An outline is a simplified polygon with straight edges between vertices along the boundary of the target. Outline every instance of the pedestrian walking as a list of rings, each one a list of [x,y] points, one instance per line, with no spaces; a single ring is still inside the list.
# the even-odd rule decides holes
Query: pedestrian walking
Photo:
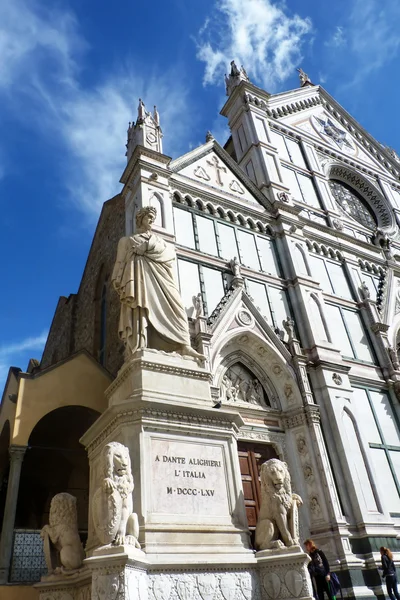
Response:
[[[397,587],[397,577],[396,568],[393,559],[393,555],[389,548],[383,547],[380,548],[381,560],[383,571],[382,576],[386,583],[387,592],[389,596],[390,600],[400,600],[400,596]]]
[[[313,540],[308,539],[304,541],[304,546],[311,559],[308,568],[310,575],[314,580],[315,582],[318,600],[324,600],[324,593],[328,595],[328,600],[334,600],[335,598],[330,583],[331,579],[330,568],[328,561],[323,551],[317,548]]]

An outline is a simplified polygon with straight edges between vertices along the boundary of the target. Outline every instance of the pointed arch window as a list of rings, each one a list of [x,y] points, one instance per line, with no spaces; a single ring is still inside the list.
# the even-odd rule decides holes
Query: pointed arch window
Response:
[[[376,217],[363,198],[352,188],[346,184],[337,180],[332,179],[329,182],[332,194],[335,200],[346,214],[351,217],[365,227],[369,229],[375,229],[377,226],[377,222]]]

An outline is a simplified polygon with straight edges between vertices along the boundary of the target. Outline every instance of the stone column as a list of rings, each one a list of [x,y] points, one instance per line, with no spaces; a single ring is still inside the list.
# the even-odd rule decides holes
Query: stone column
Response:
[[[7,583],[10,565],[12,551],[13,535],[19,487],[20,478],[22,463],[27,446],[19,446],[13,445],[9,447],[10,461],[10,469],[2,530],[0,540],[0,585]]]

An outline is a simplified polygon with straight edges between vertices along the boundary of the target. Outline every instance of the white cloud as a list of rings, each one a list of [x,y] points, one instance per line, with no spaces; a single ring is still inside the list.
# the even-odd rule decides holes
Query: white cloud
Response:
[[[350,42],[351,48],[362,64],[362,76],[366,75],[372,71],[378,69],[386,63],[396,57],[400,46],[400,38],[398,32],[400,24],[400,5],[397,0],[386,0],[383,6],[380,0],[354,0],[350,18],[351,28],[351,35]]]
[[[32,80],[33,74],[44,68],[52,71],[52,76],[65,83],[72,83],[74,74],[76,70],[76,61],[77,55],[86,45],[83,39],[78,34],[76,21],[72,12],[42,7],[33,0],[13,0],[12,2],[0,1],[0,87],[9,89],[14,83],[24,84],[23,79],[27,77]]]
[[[270,90],[290,76],[300,61],[302,47],[312,32],[311,20],[295,14],[288,14],[284,3],[280,1],[262,0],[216,0],[216,13],[202,28],[199,33],[197,57],[205,63],[204,84],[222,82],[222,77],[232,59],[243,65],[251,76]]]
[[[136,109],[139,97],[159,107],[162,128],[165,134],[164,153],[181,151],[182,139],[187,136],[190,116],[187,109],[187,86],[182,75],[172,69],[159,75],[154,70],[146,73],[146,66],[131,64],[130,68],[115,70],[104,76],[91,87],[85,87],[79,76],[79,66],[89,46],[80,34],[74,15],[68,11],[46,12],[33,0],[14,0],[8,3],[0,1],[0,99],[9,99],[9,110],[13,108],[15,116],[36,129],[35,134],[46,135],[57,143],[60,154],[61,182],[67,190],[68,199],[92,220],[98,216],[102,203],[120,190],[119,179],[125,165],[125,147],[128,122],[136,119]]]
[[[34,337],[29,337],[17,342],[12,343],[0,346],[0,359],[13,355],[17,355],[28,350],[42,350],[47,339],[47,332],[43,332],[39,335]]]
[[[47,332],[42,332],[40,335],[32,337],[28,337],[20,341],[0,346],[0,381],[5,381],[10,365],[18,365],[22,359],[28,362],[29,358],[25,357],[27,352],[35,352],[41,354],[47,339]],[[2,391],[2,386],[0,383],[0,396]],[[24,369],[27,365],[23,365]]]
[[[351,0],[346,6],[346,19],[342,18],[342,23],[336,27],[334,34],[325,44],[331,51],[331,71],[340,72],[339,88],[343,89],[352,88],[364,83],[372,73],[378,71],[397,58],[400,46],[400,38],[398,34],[400,23],[400,3],[396,0],[386,0],[384,6],[380,0]]]
[[[347,41],[347,38],[346,33],[343,27],[341,26],[336,26],[336,27],[332,35],[325,43],[326,46],[330,46],[336,48],[346,45]]]
[[[138,98],[147,99],[159,107],[161,125],[165,135],[164,152],[173,154],[179,151],[182,139],[186,134],[189,116],[186,105],[187,93],[180,84],[177,74],[171,71],[159,77],[153,76],[146,78],[126,73],[111,76],[95,89],[74,93],[71,98],[64,103],[59,120],[60,130],[73,158],[68,185],[71,196],[78,205],[97,215],[103,202],[120,190],[119,180],[126,162],[125,153],[126,133],[128,122],[136,119]],[[171,87],[171,81],[177,82]]]

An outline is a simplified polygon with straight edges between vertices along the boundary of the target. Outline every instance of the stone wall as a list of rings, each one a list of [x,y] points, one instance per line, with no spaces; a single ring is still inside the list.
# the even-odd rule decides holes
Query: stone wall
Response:
[[[56,309],[40,365],[42,369],[68,357],[71,351],[73,330],[73,321],[77,298],[77,294],[70,294],[68,298],[63,296],[60,296]]]
[[[100,325],[99,321],[100,301],[98,290],[105,283],[107,287],[106,330],[106,337],[104,367],[115,375],[123,361],[123,346],[118,337],[119,298],[109,282],[115,259],[118,241],[125,233],[125,221],[124,202],[122,196],[118,195],[105,203],[101,213],[78,292],[67,299],[61,298],[57,307],[41,363],[41,369],[61,360],[76,352],[85,349],[97,359],[99,358]]]

